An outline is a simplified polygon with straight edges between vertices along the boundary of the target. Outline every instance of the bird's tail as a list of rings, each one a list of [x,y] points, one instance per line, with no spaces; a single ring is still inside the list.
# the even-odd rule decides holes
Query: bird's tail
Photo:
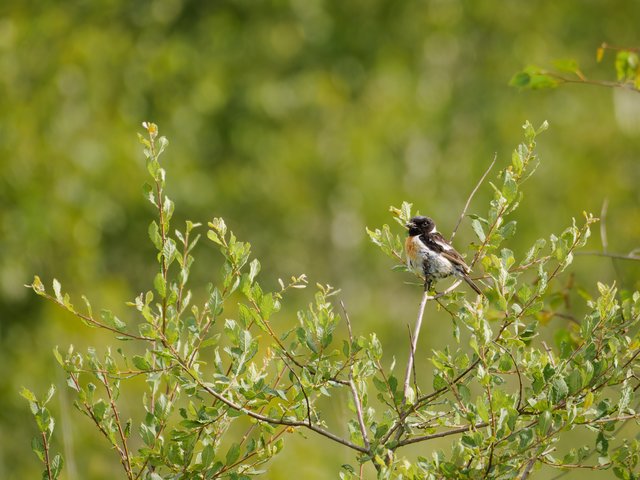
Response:
[[[483,294],[479,287],[474,283],[468,275],[462,275],[463,280],[478,294],[483,296]]]

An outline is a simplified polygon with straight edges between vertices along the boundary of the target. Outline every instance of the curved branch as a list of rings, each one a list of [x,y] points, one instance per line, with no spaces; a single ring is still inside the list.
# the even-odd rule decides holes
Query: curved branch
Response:
[[[468,198],[461,214],[454,228],[450,238],[450,243],[452,242],[463,219],[467,211],[469,206],[472,199],[483,182],[493,167],[497,159],[497,153],[494,153],[494,156],[492,162],[484,173],[475,187],[472,191]]]

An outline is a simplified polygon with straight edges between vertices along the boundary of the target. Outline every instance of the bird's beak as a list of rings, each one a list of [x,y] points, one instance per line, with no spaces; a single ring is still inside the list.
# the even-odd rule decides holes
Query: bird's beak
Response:
[[[409,229],[415,226],[413,223],[414,222],[407,222],[405,225],[406,228]]]

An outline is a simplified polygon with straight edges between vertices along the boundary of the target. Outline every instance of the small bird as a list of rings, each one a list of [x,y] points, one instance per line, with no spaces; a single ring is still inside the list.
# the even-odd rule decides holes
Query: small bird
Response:
[[[434,281],[453,275],[462,279],[478,294],[482,295],[481,289],[469,278],[470,269],[462,257],[444,238],[437,230],[434,222],[431,218],[423,216],[415,216],[405,225],[408,229],[408,236],[405,243],[407,262],[409,269],[419,275],[423,276],[425,280],[425,290],[430,290]]]

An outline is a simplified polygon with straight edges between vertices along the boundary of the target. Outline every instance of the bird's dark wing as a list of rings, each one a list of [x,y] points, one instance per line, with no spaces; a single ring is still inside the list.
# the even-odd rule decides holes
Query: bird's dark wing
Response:
[[[439,232],[430,232],[432,233],[420,235],[420,239],[424,242],[427,247],[446,258],[454,264],[460,267],[465,273],[470,271],[469,267],[465,262],[463,258],[442,236]]]

